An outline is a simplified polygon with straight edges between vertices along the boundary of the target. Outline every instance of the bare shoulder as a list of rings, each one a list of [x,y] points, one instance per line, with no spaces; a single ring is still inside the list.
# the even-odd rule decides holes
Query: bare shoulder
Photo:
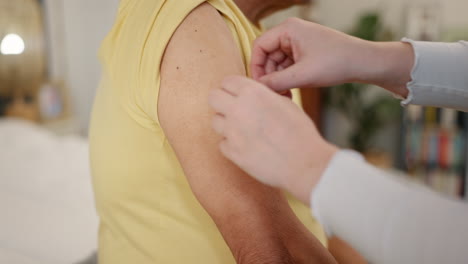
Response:
[[[177,72],[190,75],[193,74],[199,75],[201,71],[207,70],[216,73],[222,74],[222,69],[226,68],[228,63],[238,71],[244,71],[244,67],[241,55],[230,30],[221,16],[215,8],[205,2],[190,13],[176,31],[166,49],[162,66],[162,75],[169,78],[173,75],[178,76]],[[225,69],[229,71],[233,69]]]
[[[214,114],[208,103],[209,90],[219,88],[224,78],[230,75],[243,75],[245,70],[241,55],[230,30],[221,16],[214,8],[207,4],[203,4],[192,12],[179,27],[173,36],[166,50],[162,64],[161,73],[161,82],[158,105],[158,116],[161,126],[183,169],[192,189],[207,211],[212,213],[219,210],[223,207],[219,191],[224,190],[225,196],[237,181],[253,182],[233,164],[223,157],[217,146],[222,139],[211,127],[211,121]],[[216,182],[218,190],[209,190],[204,189]],[[210,196],[216,192],[216,199]]]
[[[159,118],[162,124],[170,122],[169,118],[174,118],[173,104],[180,106],[180,99],[189,104],[185,106],[187,111],[208,111],[208,108],[204,109],[210,88],[217,88],[225,77],[231,75],[245,75],[245,67],[242,59],[242,55],[234,39],[231,31],[218,11],[209,4],[205,3],[199,6],[190,13],[181,24],[173,35],[166,49],[161,68],[161,83],[158,107]],[[180,112],[185,109],[176,109]],[[195,109],[187,109],[191,106]]]

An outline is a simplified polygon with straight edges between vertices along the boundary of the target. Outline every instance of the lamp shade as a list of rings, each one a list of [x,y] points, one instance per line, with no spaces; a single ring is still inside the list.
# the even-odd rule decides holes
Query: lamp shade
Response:
[[[0,96],[22,97],[26,96],[35,97],[40,86],[43,81],[45,72],[44,34],[41,7],[38,0],[0,0]]]

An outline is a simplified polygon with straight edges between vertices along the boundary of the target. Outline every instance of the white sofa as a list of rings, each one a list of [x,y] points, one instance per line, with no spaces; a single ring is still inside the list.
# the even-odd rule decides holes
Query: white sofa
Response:
[[[93,253],[97,247],[97,239],[98,219],[95,212],[91,184],[88,154],[88,146],[86,140],[76,137],[58,137],[38,126],[24,121],[8,120],[0,120],[0,263],[17,264],[69,264],[78,263]]]

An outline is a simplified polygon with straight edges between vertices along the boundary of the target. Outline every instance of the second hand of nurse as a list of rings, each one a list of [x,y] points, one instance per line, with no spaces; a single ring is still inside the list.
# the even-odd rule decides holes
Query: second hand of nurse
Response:
[[[324,140],[318,132],[314,124],[302,110],[289,100],[271,91],[282,92],[296,87],[303,88],[326,87],[349,82],[358,82],[378,85],[402,97],[408,96],[406,85],[411,79],[410,75],[414,62],[414,53],[410,44],[399,42],[384,42],[380,43],[365,41],[313,23],[297,19],[291,19],[266,33],[255,42],[251,66],[253,77],[256,81],[243,77],[229,77],[222,83],[222,89],[214,90],[210,95],[209,103],[217,113],[213,120],[213,128],[225,137],[220,147],[223,154],[252,176],[266,184],[285,189],[308,205],[310,195],[338,148]]]

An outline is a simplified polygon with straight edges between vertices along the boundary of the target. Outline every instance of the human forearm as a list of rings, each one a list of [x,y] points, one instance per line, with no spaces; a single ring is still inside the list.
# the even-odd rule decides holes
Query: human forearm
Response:
[[[401,42],[361,42],[361,56],[355,56],[354,60],[356,64],[349,81],[354,81],[378,85],[405,99],[402,105],[413,104],[451,108],[463,111],[468,111],[466,100],[468,96],[468,53],[468,42],[444,43],[412,41],[406,39]]]
[[[413,49],[410,44],[402,42],[375,42],[363,41],[361,45],[361,54],[357,54],[353,60],[359,65],[353,67],[356,69],[350,79],[354,81],[372,84],[380,86],[404,98],[408,96],[407,84],[411,81],[411,72],[413,68],[415,57]]]
[[[223,217],[212,217],[230,249],[237,263],[241,264],[266,263],[294,263],[293,259],[274,226],[271,219],[267,215],[268,213],[263,208],[257,207],[260,210],[252,211],[253,207],[249,209],[245,208],[236,212],[231,212]]]
[[[284,194],[278,190],[263,185],[254,181],[250,183],[239,183],[236,188],[240,187],[242,191],[233,190],[225,191],[212,190],[212,194],[205,192],[201,198],[201,202],[217,225],[221,233],[225,239],[238,263],[334,263],[331,255],[297,218],[287,202]],[[209,196],[218,197],[217,199],[208,198]],[[235,193],[242,193],[241,197]]]
[[[236,216],[228,221],[215,221],[219,229],[231,251],[237,264],[272,263],[295,263],[287,248],[283,243],[276,230],[273,229],[271,223],[262,220],[257,215],[250,212],[246,212],[241,216]]]
[[[406,85],[410,80],[412,67],[414,63],[414,53],[411,45],[403,42],[373,42],[360,39],[317,24],[297,19],[291,19],[266,33],[256,41],[252,59],[252,70],[254,78],[276,91],[288,90],[294,87],[309,88],[328,87],[350,82],[359,82],[379,85],[402,96],[407,95]]]
[[[461,201],[450,200],[431,191],[368,165],[359,155],[340,151],[334,158],[331,164],[312,196],[312,205],[317,217],[328,233],[338,236],[352,245],[372,263],[461,263],[468,259],[468,254],[462,245],[466,245],[468,238],[467,226],[468,220],[467,205]]]
[[[320,25],[298,19],[289,19],[284,23],[267,32],[256,41],[252,57],[252,74],[254,78],[274,90],[279,92],[296,87],[305,88],[328,87],[350,82],[359,82],[378,85],[406,99],[403,104],[416,104],[430,106],[446,107],[464,111],[468,111],[467,101],[468,93],[468,43],[463,41],[456,43],[417,42],[406,40],[399,42],[374,42],[362,40]]]
[[[293,224],[286,226],[280,223],[280,224],[277,228],[280,232],[281,237],[284,243],[293,259],[294,263],[304,264],[317,263],[323,264],[328,263],[336,263],[336,262],[332,255],[304,225],[297,220],[295,220]]]

